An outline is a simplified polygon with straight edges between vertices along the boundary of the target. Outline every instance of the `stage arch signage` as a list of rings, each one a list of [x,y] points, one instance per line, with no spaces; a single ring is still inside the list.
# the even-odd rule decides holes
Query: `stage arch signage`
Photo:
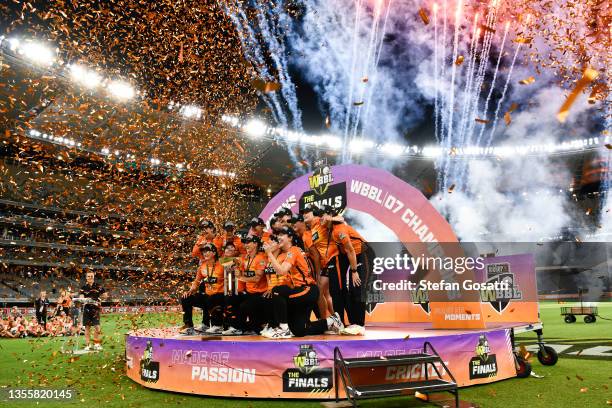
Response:
[[[326,204],[339,208],[349,208],[369,214],[392,230],[400,242],[458,242],[457,238],[448,222],[431,204],[419,190],[384,170],[360,165],[351,164],[334,166],[322,166],[311,173],[302,176],[292,181],[269,201],[260,216],[267,222],[275,212],[284,207],[296,213],[307,204],[321,205]]]

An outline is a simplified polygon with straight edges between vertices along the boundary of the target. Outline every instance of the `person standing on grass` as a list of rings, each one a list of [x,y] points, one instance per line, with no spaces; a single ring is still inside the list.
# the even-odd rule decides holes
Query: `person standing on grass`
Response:
[[[49,303],[50,303],[46,295],[46,290],[40,290],[39,297],[35,300],[36,318],[39,325],[45,326],[47,322],[47,316]]]
[[[100,310],[101,312],[101,299],[106,296],[106,291],[95,280],[95,273],[89,270],[86,274],[86,282],[80,291],[80,299],[89,298],[93,303],[85,303],[83,315],[83,324],[85,328],[85,335],[86,345],[85,350],[88,351],[92,349],[90,341],[90,334],[92,326],[94,330],[93,350],[99,351],[103,349],[101,343]]]

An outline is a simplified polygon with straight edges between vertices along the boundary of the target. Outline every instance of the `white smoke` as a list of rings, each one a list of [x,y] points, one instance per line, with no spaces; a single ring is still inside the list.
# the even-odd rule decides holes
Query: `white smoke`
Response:
[[[577,211],[573,211],[566,192],[552,187],[560,184],[569,186],[572,176],[549,157],[541,156],[517,156],[493,159],[470,160],[467,164],[467,181],[461,191],[441,192],[432,198],[432,204],[448,218],[458,236],[465,241],[536,241],[556,236],[562,228],[580,221],[573,218]],[[585,117],[592,114],[585,97],[581,97],[575,104],[566,124],[561,126],[556,119],[556,113],[564,95],[560,88],[544,87],[531,96],[528,109],[513,114],[511,125],[502,130],[505,142],[514,146],[537,143],[545,144],[558,142],[571,128],[579,134],[587,131],[581,124]]]
[[[402,133],[423,123],[426,106],[431,106],[437,95],[439,101],[448,100],[448,92],[454,91],[454,107],[441,105],[442,116],[454,113],[454,121],[445,133],[456,148],[469,138],[456,136],[452,129],[480,130],[481,124],[475,125],[473,114],[462,115],[462,105],[466,99],[464,91],[471,61],[469,51],[472,27],[471,17],[466,16],[460,20],[457,54],[465,58],[464,64],[456,65],[451,55],[454,30],[455,1],[439,2],[437,31],[439,48],[435,49],[433,9],[429,9],[430,25],[425,25],[417,13],[422,4],[413,1],[325,0],[303,0],[304,12],[299,20],[287,25],[285,34],[290,64],[298,68],[317,94],[321,112],[330,116],[332,134],[362,135],[380,142],[404,142]],[[489,239],[528,241],[556,235],[562,227],[572,223],[571,206],[565,193],[550,187],[570,180],[567,172],[550,158],[517,156],[500,160],[473,160],[460,163],[444,160],[438,163],[438,171],[458,186],[452,194],[442,193],[432,198],[433,204],[448,218],[460,238],[467,240]],[[557,143],[564,140],[592,136],[593,115],[583,97],[573,105],[567,125],[560,125],[556,119],[557,110],[566,96],[554,83],[553,73],[544,72],[537,75],[535,83],[518,86],[518,81],[534,75],[534,68],[520,65],[530,51],[524,46],[515,65],[510,67],[513,56],[519,45],[513,40],[520,27],[513,25],[504,49],[493,98],[487,112],[481,111],[487,92],[480,91],[480,103],[475,110],[477,117],[494,120],[494,112],[498,111],[496,133],[490,132],[491,125],[486,125],[482,143],[496,145],[503,141],[512,145]],[[498,21],[489,60],[497,60],[503,30]],[[513,102],[517,104],[510,127],[504,124],[503,115]],[[511,71],[512,76],[504,99],[497,110],[497,99]],[[435,76],[434,54],[446,71],[443,77]],[[492,67],[490,63],[482,85],[490,86]],[[391,167],[393,161],[377,160],[376,167]],[[376,6],[385,5],[375,25]],[[450,70],[457,70],[453,87],[450,81]],[[448,23],[445,29],[442,23],[444,4]],[[612,210],[604,222],[612,228]],[[365,220],[366,230],[375,230]],[[386,6],[392,10],[386,19]],[[446,43],[441,40],[446,28]]]

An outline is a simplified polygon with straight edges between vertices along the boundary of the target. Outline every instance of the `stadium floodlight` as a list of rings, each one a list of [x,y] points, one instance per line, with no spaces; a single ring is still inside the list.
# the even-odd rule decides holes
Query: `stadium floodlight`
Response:
[[[380,150],[386,154],[393,157],[397,157],[401,155],[406,150],[405,146],[394,143],[385,143],[379,147]]]
[[[257,119],[252,119],[243,126],[243,131],[252,137],[257,138],[263,136],[267,130],[267,126],[261,121]]]
[[[360,153],[366,150],[374,147],[374,142],[370,140],[366,139],[354,139],[351,143],[349,147],[350,151],[354,153]]]
[[[342,141],[339,137],[330,135],[324,137],[325,143],[332,149],[340,149],[342,146]]]
[[[76,82],[88,88],[94,88],[98,86],[102,83],[102,78],[99,74],[94,71],[80,65],[71,64],[69,68],[72,79]]]
[[[199,107],[195,105],[185,105],[180,108],[179,112],[186,118],[191,119],[200,119],[202,115],[202,109]]]
[[[32,62],[38,65],[44,66],[48,66],[52,64],[56,60],[56,56],[55,52],[45,45],[41,43],[33,41],[28,41],[20,44],[19,41],[15,47],[18,54],[20,54]],[[11,43],[11,49],[13,49],[13,45]]]
[[[16,52],[20,44],[20,41],[16,38],[10,38],[6,41],[9,43],[9,49],[14,52]]]
[[[129,84],[125,82],[114,80],[116,81],[111,81],[107,84],[107,88],[110,94],[116,98],[122,100],[127,100],[133,98],[135,95],[135,91],[133,87]]]
[[[433,158],[438,157],[442,155],[443,149],[439,147],[433,146],[427,146],[422,149],[422,153],[425,157],[429,157]]]

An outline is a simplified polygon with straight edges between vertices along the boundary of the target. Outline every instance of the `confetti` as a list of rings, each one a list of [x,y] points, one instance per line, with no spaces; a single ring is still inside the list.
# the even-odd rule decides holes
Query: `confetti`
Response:
[[[569,110],[576,100],[579,94],[583,91],[586,86],[598,77],[598,72],[591,68],[587,68],[583,73],[582,77],[576,84],[574,88],[568,96],[566,100],[560,108],[557,114],[557,118],[559,122],[564,123],[569,115]]]
[[[510,111],[507,111],[504,115],[504,119],[506,126],[510,125],[512,121],[511,115]]]
[[[420,8],[418,12],[419,15],[421,19],[425,25],[428,25],[430,21],[429,18],[427,11],[423,8]]]
[[[459,55],[455,61],[455,65],[459,66],[460,65],[464,62],[464,57],[463,55]]]
[[[490,120],[478,118],[475,118],[475,120],[477,123],[486,124],[490,123]]]
[[[527,78],[519,81],[519,84],[523,85],[527,85],[531,84],[535,82],[535,78],[532,76],[531,76]]]

